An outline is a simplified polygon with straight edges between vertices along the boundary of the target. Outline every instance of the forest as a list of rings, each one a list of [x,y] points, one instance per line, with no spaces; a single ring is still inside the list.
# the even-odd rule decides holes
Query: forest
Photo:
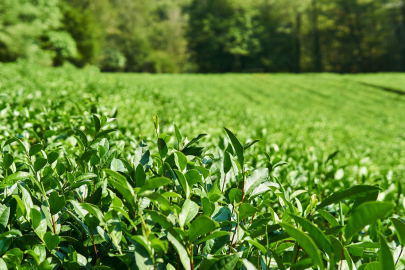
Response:
[[[405,6],[403,1],[391,0],[182,0],[1,0],[0,5],[0,62],[14,62],[22,58],[34,63],[49,66],[59,66],[70,63],[78,67],[94,65],[104,72],[193,73],[256,72],[322,72],[353,73],[405,71]]]

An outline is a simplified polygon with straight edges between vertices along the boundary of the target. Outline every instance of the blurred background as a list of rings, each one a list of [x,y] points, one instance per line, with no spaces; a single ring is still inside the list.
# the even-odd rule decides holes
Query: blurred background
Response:
[[[329,72],[347,73],[370,72],[405,71],[405,3],[398,0],[0,0],[0,62],[13,62],[20,58],[39,64],[50,66],[58,66],[68,63],[81,67],[96,65],[101,71],[116,72],[184,73],[199,72],[207,73],[238,72]]]

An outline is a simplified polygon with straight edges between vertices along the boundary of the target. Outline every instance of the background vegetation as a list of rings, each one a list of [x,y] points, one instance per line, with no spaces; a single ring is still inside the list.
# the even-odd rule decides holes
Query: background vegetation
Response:
[[[345,73],[387,71],[405,71],[405,6],[403,1],[395,0],[251,0],[247,1],[233,0],[74,0],[3,0],[0,4],[0,62],[12,62],[19,58],[26,58],[33,62],[57,66],[67,61],[81,67],[87,64],[97,65],[104,71],[149,72],[210,72],[320,72],[325,71]]]

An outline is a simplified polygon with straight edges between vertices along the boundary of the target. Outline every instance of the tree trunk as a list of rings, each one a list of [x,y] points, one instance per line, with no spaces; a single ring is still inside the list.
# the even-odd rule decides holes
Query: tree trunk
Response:
[[[296,70],[296,73],[300,73],[301,71],[300,67],[301,53],[300,35],[301,31],[301,13],[299,12],[297,12],[296,17],[296,56],[296,62],[295,66]]]
[[[314,41],[313,39],[314,45],[313,43],[314,55],[314,67],[316,72],[320,72],[323,71],[322,68],[322,60],[320,44],[320,38],[318,26],[318,13],[317,4],[316,0],[312,0],[312,11],[313,29],[313,33]]]

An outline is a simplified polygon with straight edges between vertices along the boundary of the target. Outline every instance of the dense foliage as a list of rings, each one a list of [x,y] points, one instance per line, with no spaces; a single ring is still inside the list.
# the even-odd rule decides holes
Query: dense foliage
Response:
[[[58,66],[68,61],[80,67],[90,64],[97,65],[104,71],[116,71],[166,73],[193,72],[289,72],[328,71],[345,73],[352,72],[405,71],[405,6],[403,1],[395,0],[252,0],[248,1],[234,0],[53,0],[2,0],[0,6],[0,62],[14,61],[18,58],[26,58],[39,63]]]
[[[400,218],[404,214],[402,184],[390,173],[375,168],[365,161],[354,162],[346,148],[319,155],[305,147],[301,148],[287,140],[278,146],[267,141],[269,137],[262,137],[263,141],[245,139],[251,131],[229,122],[234,127],[209,136],[199,132],[199,122],[190,123],[187,118],[175,117],[176,125],[154,116],[145,118],[146,107],[167,114],[162,104],[177,99],[164,91],[151,92],[152,98],[142,96],[140,91],[121,83],[108,82],[94,70],[83,72],[72,69],[44,69],[21,62],[16,65],[0,66],[1,80],[0,113],[1,127],[0,184],[2,201],[0,207],[0,264],[3,269],[157,269],[305,269],[313,267],[320,269],[402,269],[405,225]],[[130,109],[114,101],[112,93],[130,96],[130,90],[135,95]],[[192,119],[192,103],[183,96],[183,102]],[[216,118],[207,125],[200,116],[201,126],[206,127],[221,122]],[[130,111],[138,118],[131,127]],[[222,109],[220,102],[212,108]]]

